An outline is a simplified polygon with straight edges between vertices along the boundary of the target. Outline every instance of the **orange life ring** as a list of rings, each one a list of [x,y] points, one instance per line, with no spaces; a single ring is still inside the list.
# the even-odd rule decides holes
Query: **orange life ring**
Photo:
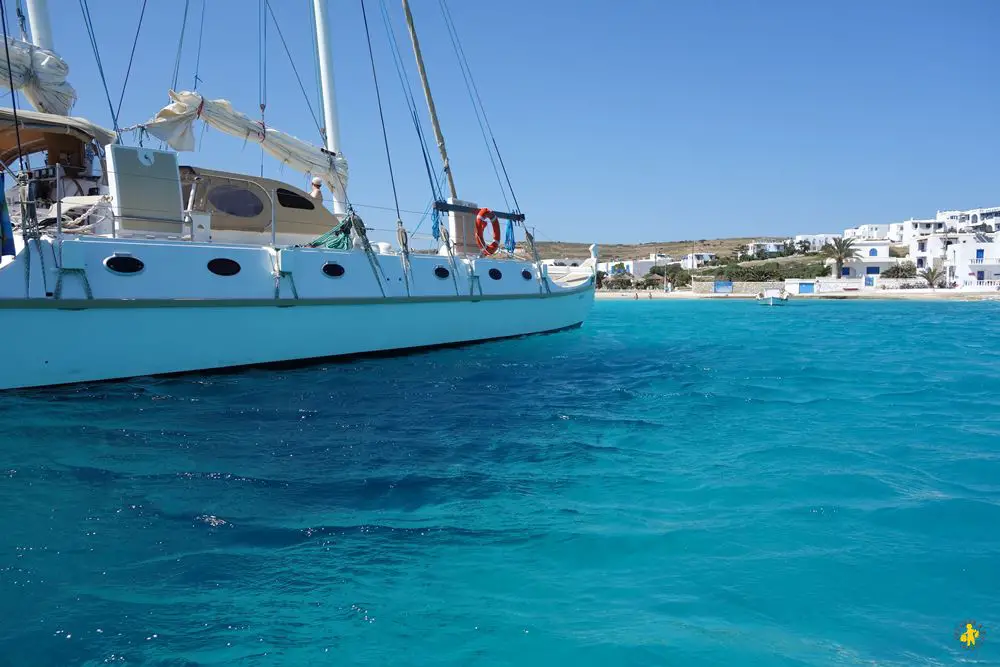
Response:
[[[477,243],[482,250],[484,256],[488,256],[496,253],[500,245],[500,228],[499,221],[495,213],[487,208],[481,208],[478,212],[476,219],[476,237]],[[484,239],[484,232],[488,223],[492,225],[493,241],[487,245]]]

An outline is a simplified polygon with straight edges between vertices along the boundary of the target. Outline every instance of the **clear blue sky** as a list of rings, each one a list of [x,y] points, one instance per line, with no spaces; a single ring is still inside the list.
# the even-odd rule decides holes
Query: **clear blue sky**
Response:
[[[1000,205],[996,160],[1000,157],[998,59],[993,32],[1000,23],[1000,3],[990,0],[894,0],[838,2],[715,0],[692,2],[657,0],[451,0],[451,9],[522,206],[542,238],[606,243],[834,231],[853,225],[933,215],[937,209]],[[357,203],[390,206],[392,201],[358,0],[334,0],[330,5],[343,149],[351,165],[351,199]],[[461,197],[495,208],[505,207],[435,0],[411,0]],[[227,99],[252,117],[258,114],[257,0],[208,0],[198,91]],[[121,116],[123,126],[144,120],[164,104],[172,76],[183,7],[181,0],[150,0]],[[402,208],[422,211],[429,200],[429,188],[375,0],[367,0]],[[110,126],[110,116],[75,0],[51,0],[57,51],[71,64],[71,81],[81,94],[75,113]],[[305,139],[320,140],[272,24],[267,41],[267,123]],[[141,4],[138,0],[90,0],[112,97],[117,104]],[[271,0],[315,108],[317,97],[308,0]],[[209,129],[198,153],[183,156],[194,165],[258,172],[260,149]],[[201,0],[192,0],[178,87],[192,87]],[[394,213],[358,206],[369,225],[391,227]],[[307,179],[266,159],[266,172],[304,187]],[[406,36],[398,1],[386,0],[400,38]],[[404,60],[416,84],[411,53]],[[15,2],[7,1],[10,25]],[[406,214],[410,227],[420,216]]]

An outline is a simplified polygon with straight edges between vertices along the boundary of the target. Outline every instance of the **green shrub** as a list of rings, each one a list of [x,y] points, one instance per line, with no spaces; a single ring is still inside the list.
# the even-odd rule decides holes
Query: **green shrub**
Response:
[[[885,278],[902,279],[917,278],[917,268],[913,262],[908,261],[895,264],[882,271],[881,276]]]

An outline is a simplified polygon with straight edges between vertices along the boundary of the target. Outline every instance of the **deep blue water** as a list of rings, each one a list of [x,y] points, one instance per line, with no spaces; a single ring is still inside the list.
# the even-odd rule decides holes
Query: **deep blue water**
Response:
[[[812,302],[767,309],[747,302],[599,302],[583,330],[391,359],[362,360],[279,372],[258,370],[0,394],[0,665],[575,665],[936,665],[1000,660],[1000,303]],[[954,638],[955,627],[972,618],[985,627],[977,649],[968,651]]]

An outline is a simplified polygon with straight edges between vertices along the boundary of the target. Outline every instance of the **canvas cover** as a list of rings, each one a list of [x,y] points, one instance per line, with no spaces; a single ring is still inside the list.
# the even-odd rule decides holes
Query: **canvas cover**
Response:
[[[67,116],[77,100],[76,92],[67,81],[69,66],[55,53],[23,41],[8,37],[6,51],[0,49],[0,85],[9,89],[12,80],[15,89],[20,90],[34,107],[41,112]],[[7,62],[7,50],[11,61]]]
[[[168,91],[172,102],[161,110],[149,121],[141,125],[151,135],[163,141],[177,151],[190,151],[195,149],[194,124],[199,118],[212,127],[234,136],[259,143],[267,153],[296,170],[323,179],[331,188],[346,187],[348,174],[347,162],[342,156],[332,154],[319,147],[272,128],[266,127],[233,108],[227,100],[209,100],[194,92],[183,92]]]

